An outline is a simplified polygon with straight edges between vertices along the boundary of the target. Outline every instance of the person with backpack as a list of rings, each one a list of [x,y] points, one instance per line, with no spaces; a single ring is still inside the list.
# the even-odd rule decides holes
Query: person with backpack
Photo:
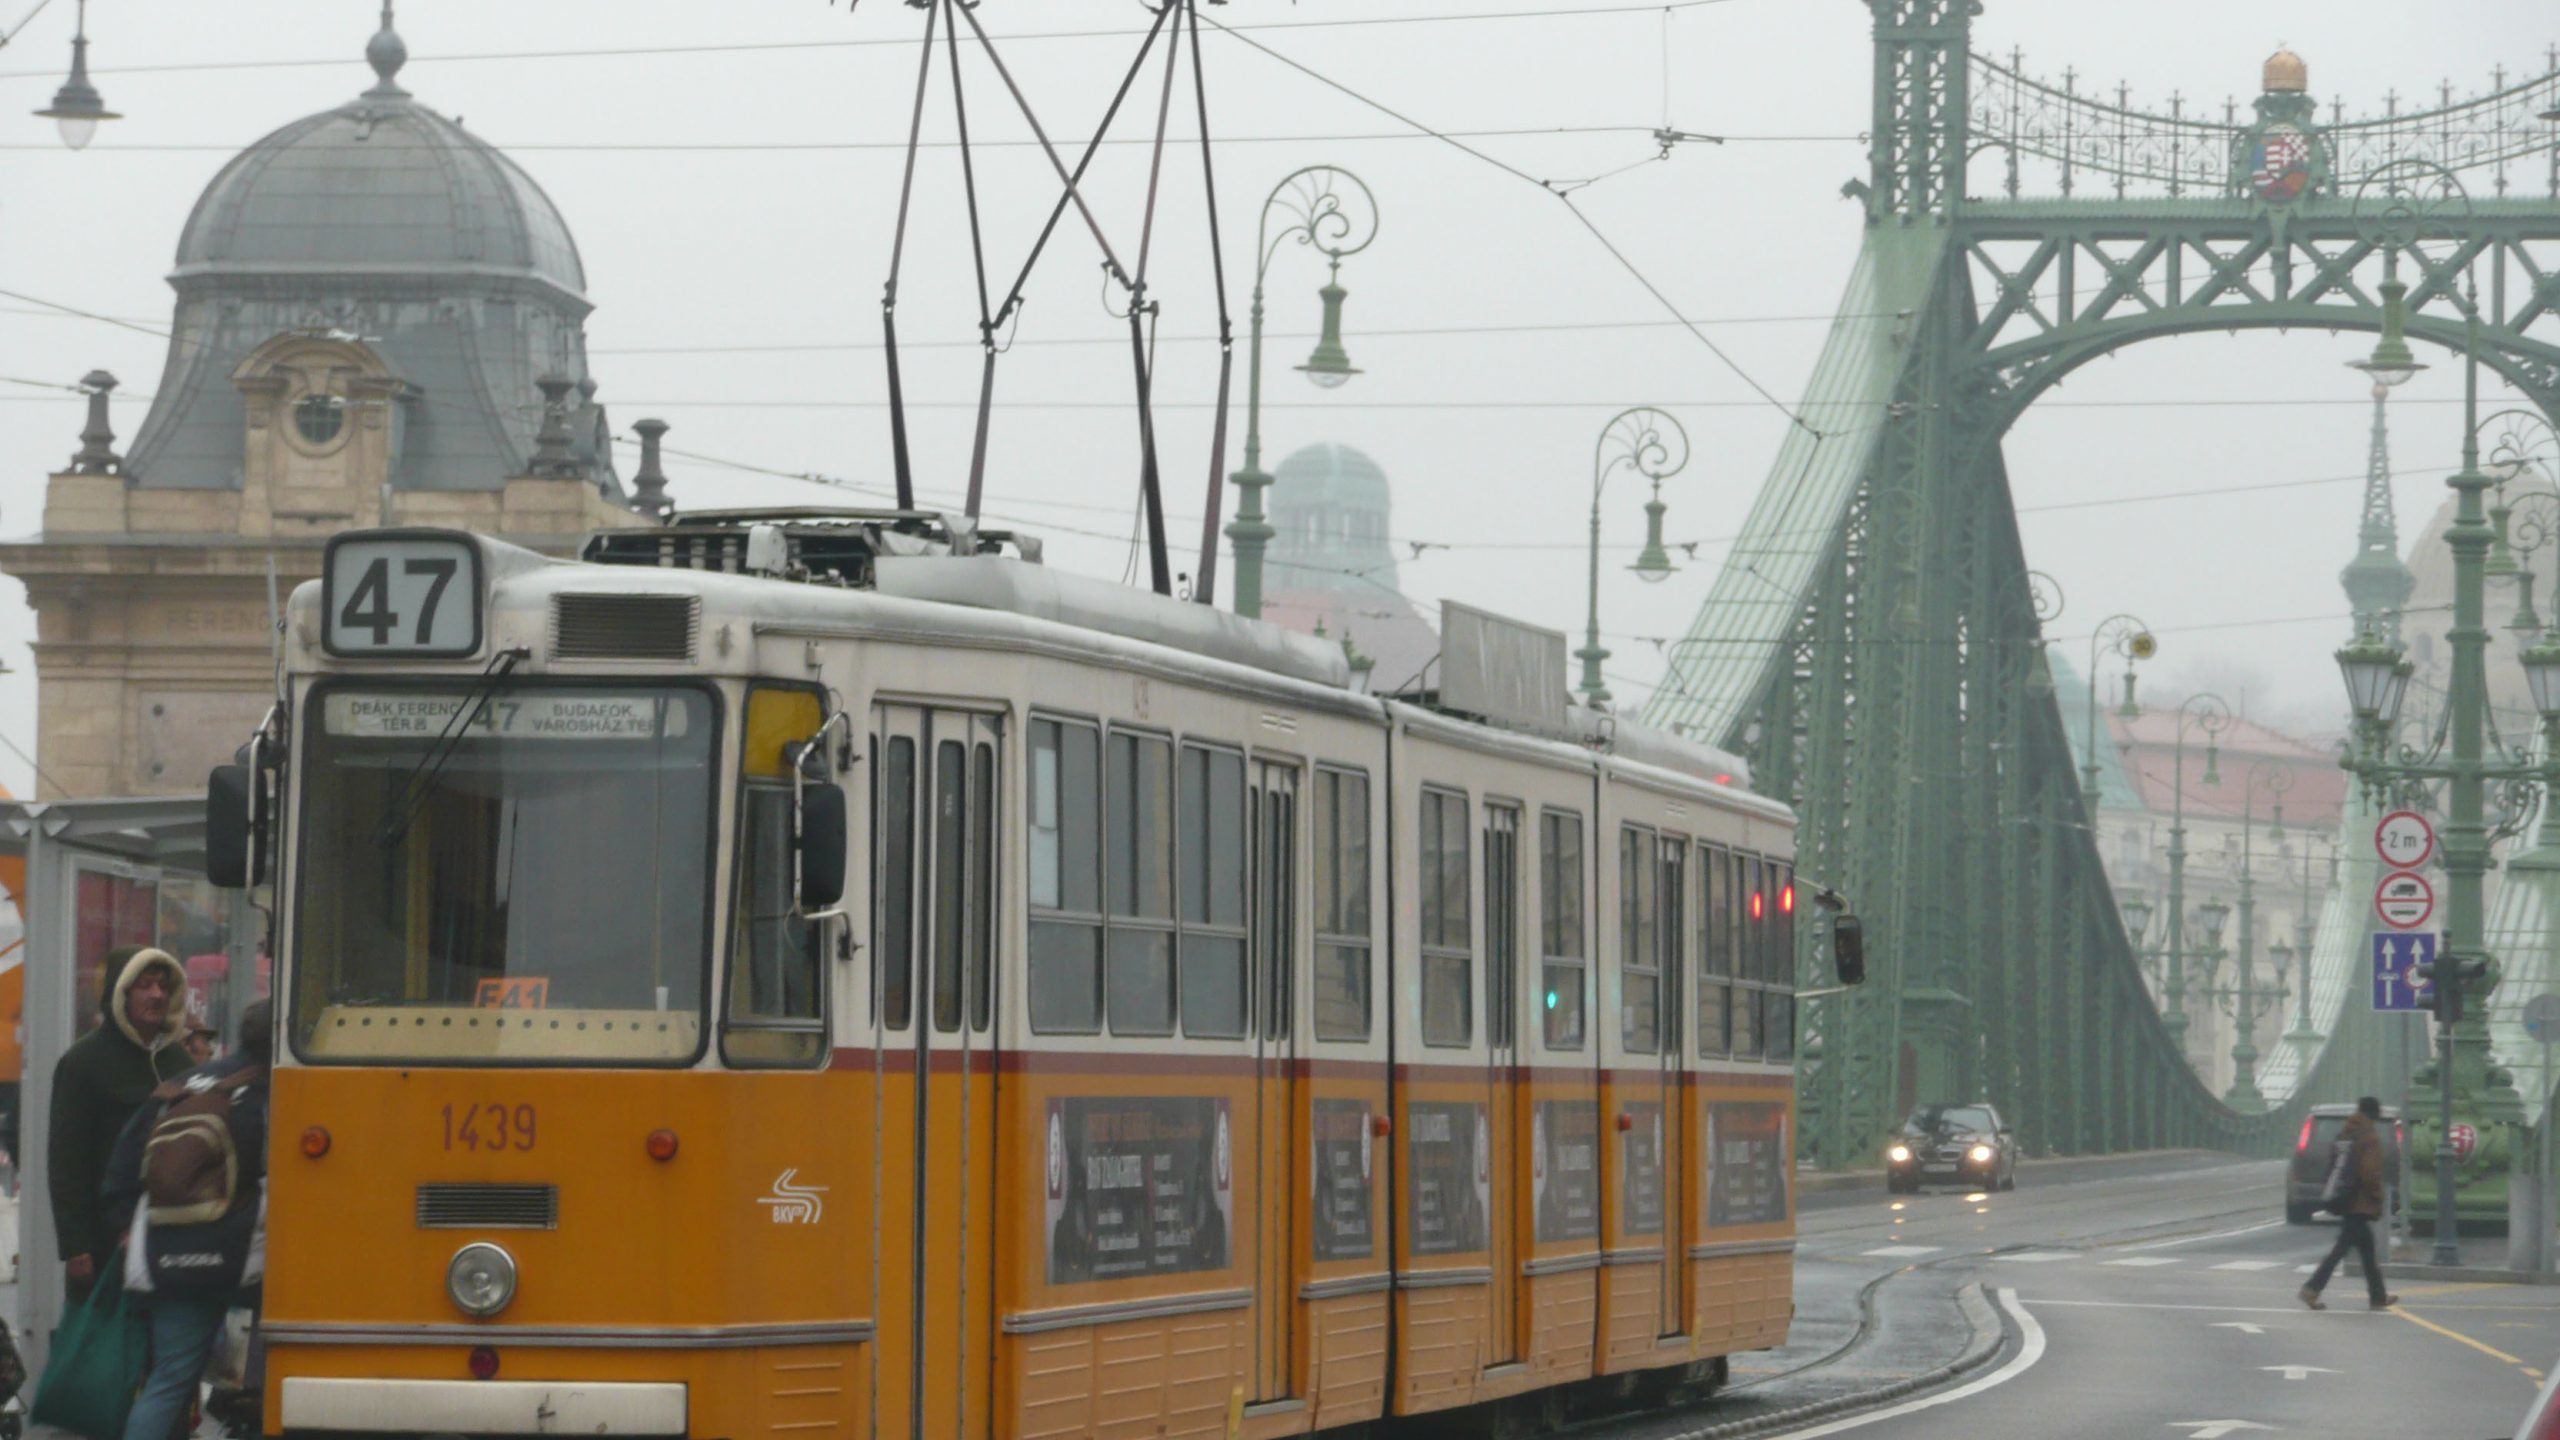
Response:
[[[69,1296],[75,1303],[85,1298],[114,1249],[119,1231],[100,1210],[101,1181],[111,1152],[131,1117],[146,1104],[155,1087],[187,1071],[190,1063],[180,1042],[186,1019],[187,978],[181,963],[167,951],[147,946],[113,948],[104,958],[99,1024],[65,1050],[54,1070],[44,1162],[58,1253],[64,1265]]]
[[[253,1303],[263,1271],[271,1016],[270,1002],[259,1000],[242,1009],[235,1052],[158,1087],[119,1138],[108,1166],[103,1197],[110,1216],[124,1222],[126,1238],[125,1288],[142,1294],[149,1319],[151,1362],[126,1424],[123,1440],[173,1440],[185,1422],[226,1313],[237,1303]]]
[[[2320,1295],[2350,1249],[2360,1255],[2367,1283],[2370,1310],[2385,1310],[2397,1303],[2398,1296],[2386,1292],[2372,1224],[2382,1216],[2385,1198],[2384,1148],[2379,1129],[2382,1110],[2377,1097],[2361,1097],[2333,1145],[2333,1160],[2321,1207],[2340,1215],[2340,1236],[2297,1297],[2312,1311],[2327,1308]]]

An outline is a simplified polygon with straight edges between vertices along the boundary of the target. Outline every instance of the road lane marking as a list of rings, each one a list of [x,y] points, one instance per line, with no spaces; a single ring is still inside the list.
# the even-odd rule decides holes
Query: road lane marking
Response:
[[[2284,1262],[2260,1260],[2237,1260],[2214,1265],[2208,1268],[2217,1271],[2230,1271],[2253,1272],[2277,1268]]]
[[[2243,1420],[2223,1420],[2167,1422],[2168,1428],[2190,1430],[2189,1440],[2220,1440],[2224,1437],[2243,1431],[2253,1430],[2272,1431],[2275,1427]]]
[[[2029,1251],[1994,1255],[1993,1260],[2001,1262],[2028,1263],[2045,1263],[2075,1260],[2083,1258],[2083,1252],[2057,1250],[2053,1251]]]
[[[2312,1374],[2334,1374],[2340,1372],[2329,1368],[2298,1364],[2259,1367],[2263,1372],[2281,1374],[2287,1381],[2302,1381]]]
[[[2044,1355],[2047,1344],[2045,1330],[2020,1300],[2015,1289],[2003,1287],[1998,1292],[2001,1306],[2019,1327],[2022,1342],[2018,1353],[1994,1372],[1956,1388],[1881,1410],[1784,1433],[1773,1440],[1806,1440],[1837,1434],[1879,1421],[1900,1417],[1970,1397],[2003,1384],[2033,1367]]]
[[[2119,1308],[2220,1313],[2297,1315],[2304,1312],[2299,1305],[2285,1307],[2092,1300],[2040,1299],[2031,1303],[2041,1306],[2062,1306],[2080,1308]],[[2346,1314],[2381,1314],[2389,1312],[2340,1312]]]
[[[2525,1364],[2521,1359],[2452,1329],[2402,1309],[2395,1309],[2387,1313],[2396,1314],[2407,1321],[2487,1355],[2523,1369]]]
[[[2286,1223],[2281,1218],[2230,1230],[2178,1237],[2122,1247],[2129,1251],[2144,1251],[2182,1246],[2249,1235],[2275,1228]]]
[[[2136,1257],[2106,1261],[2105,1265],[2116,1267],[2153,1267],[2180,1264],[2179,1257]]]
[[[1914,1258],[1937,1254],[1945,1247],[1902,1244],[1897,1244],[1872,1249],[1862,1252],[1865,1257],[1895,1258]]]
[[[2208,1328],[2232,1328],[2253,1336],[2265,1334],[2267,1329],[2263,1326],[2252,1322],[2215,1322]]]

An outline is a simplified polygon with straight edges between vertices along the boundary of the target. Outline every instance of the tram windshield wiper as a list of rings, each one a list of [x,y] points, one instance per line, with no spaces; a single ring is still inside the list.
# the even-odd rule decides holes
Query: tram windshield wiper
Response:
[[[527,647],[511,647],[496,655],[417,765],[400,786],[399,795],[378,834],[378,842],[385,851],[395,848],[404,840],[437,777],[470,726],[518,664],[531,653]]]

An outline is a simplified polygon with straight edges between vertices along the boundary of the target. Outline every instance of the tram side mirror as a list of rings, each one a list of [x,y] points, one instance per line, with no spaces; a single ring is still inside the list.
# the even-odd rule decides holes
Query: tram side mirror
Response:
[[[1833,920],[1832,948],[1837,978],[1845,986],[1861,985],[1867,977],[1866,958],[1864,954],[1862,924],[1857,916],[1843,913]]]
[[[253,775],[249,765],[231,764],[215,767],[209,776],[206,805],[204,845],[207,878],[217,887],[234,890],[247,889],[256,879],[257,828],[253,818]]]
[[[828,910],[840,903],[846,887],[847,859],[847,804],[844,790],[832,782],[820,782],[801,785],[798,795],[798,861],[799,901],[804,914]]]

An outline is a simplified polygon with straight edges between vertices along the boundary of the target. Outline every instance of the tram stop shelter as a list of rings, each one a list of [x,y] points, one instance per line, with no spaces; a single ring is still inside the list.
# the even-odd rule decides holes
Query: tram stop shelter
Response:
[[[44,1165],[55,1063],[78,1036],[99,1023],[105,956],[119,945],[155,945],[177,957],[189,972],[189,1013],[230,1047],[236,1012],[265,990],[262,918],[243,893],[214,888],[204,875],[204,800],[199,796],[0,802],[0,856],[24,861],[24,1006],[20,1100],[18,1280],[11,1323],[30,1374],[40,1373],[49,1341],[62,1316],[65,1289]]]

